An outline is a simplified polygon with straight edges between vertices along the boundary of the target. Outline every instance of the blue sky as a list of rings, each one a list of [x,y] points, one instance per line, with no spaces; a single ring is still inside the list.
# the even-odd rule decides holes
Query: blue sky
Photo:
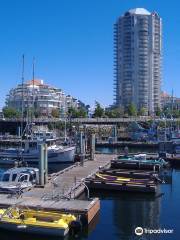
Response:
[[[4,104],[5,96],[10,88],[15,86],[21,82],[21,57],[24,52],[25,56],[25,78],[29,80],[32,76],[32,60],[34,55],[36,59],[35,74],[36,78],[44,79],[45,82],[61,88],[67,93],[79,98],[87,104],[93,105],[95,100],[105,105],[113,103],[113,25],[118,16],[122,15],[126,10],[137,7],[143,7],[151,11],[157,11],[163,19],[163,89],[170,92],[173,87],[175,96],[180,96],[179,78],[180,74],[180,16],[179,12],[180,4],[178,0],[90,0],[0,0],[0,103],[1,108]]]

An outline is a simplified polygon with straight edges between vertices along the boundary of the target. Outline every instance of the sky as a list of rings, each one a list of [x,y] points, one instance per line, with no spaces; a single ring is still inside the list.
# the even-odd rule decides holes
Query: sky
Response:
[[[42,79],[47,83],[62,89],[68,94],[78,98],[87,104],[94,105],[95,100],[106,106],[113,103],[113,25],[118,17],[131,8],[142,7],[150,11],[157,11],[163,20],[163,68],[162,89],[170,93],[174,90],[174,95],[180,96],[179,78],[180,74],[180,13],[179,15],[180,4],[179,0],[73,0],[0,0],[0,107],[4,106],[5,97],[9,90],[21,82],[22,60],[22,54],[25,54],[25,80],[32,79],[32,67],[33,57],[35,57],[35,78]]]

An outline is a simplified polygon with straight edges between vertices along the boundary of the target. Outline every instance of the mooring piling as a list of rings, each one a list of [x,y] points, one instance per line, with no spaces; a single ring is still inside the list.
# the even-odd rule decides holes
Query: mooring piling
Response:
[[[40,155],[39,160],[39,184],[42,186],[44,186],[47,181],[48,173],[48,161],[47,148],[47,144],[43,144],[45,143],[39,145],[39,151]]]

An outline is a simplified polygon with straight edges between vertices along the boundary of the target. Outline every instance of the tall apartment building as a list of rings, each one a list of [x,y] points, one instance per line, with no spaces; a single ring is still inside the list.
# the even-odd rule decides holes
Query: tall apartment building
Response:
[[[162,20],[156,12],[151,13],[142,8],[136,8],[128,11],[122,16],[118,18],[118,19],[114,26],[114,50],[115,56],[114,60],[115,80],[115,105],[127,108],[129,104],[134,103],[138,110],[145,108],[150,114],[156,111],[156,109],[161,107],[161,75],[162,39]]]

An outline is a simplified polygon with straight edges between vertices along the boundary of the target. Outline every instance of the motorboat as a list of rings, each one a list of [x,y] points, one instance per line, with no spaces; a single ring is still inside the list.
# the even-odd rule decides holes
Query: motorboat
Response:
[[[136,155],[130,155],[118,156],[117,160],[120,160],[122,162],[131,162],[143,164],[158,165],[161,167],[164,167],[168,165],[168,162],[167,162],[163,159],[162,158],[154,159],[147,158],[147,154],[138,154]]]
[[[48,161],[49,163],[74,162],[75,150],[75,146],[65,146],[53,144],[53,145],[47,147],[48,155]],[[36,148],[21,149],[15,148],[9,148],[5,149],[0,152],[0,158],[17,159],[21,157],[22,159],[28,163],[38,163],[40,156],[38,147]]]
[[[67,235],[71,226],[71,223],[76,221],[76,217],[74,215],[68,214],[64,214],[39,210],[35,210],[23,208],[15,207],[11,207],[7,209],[0,209],[0,228],[8,230],[8,231],[21,232],[33,234],[62,237],[66,235]]]
[[[25,167],[22,167],[18,168],[12,168],[2,173],[0,180],[0,193],[20,193],[26,189],[31,189],[33,186],[38,184],[39,182],[39,171],[37,168]]]

